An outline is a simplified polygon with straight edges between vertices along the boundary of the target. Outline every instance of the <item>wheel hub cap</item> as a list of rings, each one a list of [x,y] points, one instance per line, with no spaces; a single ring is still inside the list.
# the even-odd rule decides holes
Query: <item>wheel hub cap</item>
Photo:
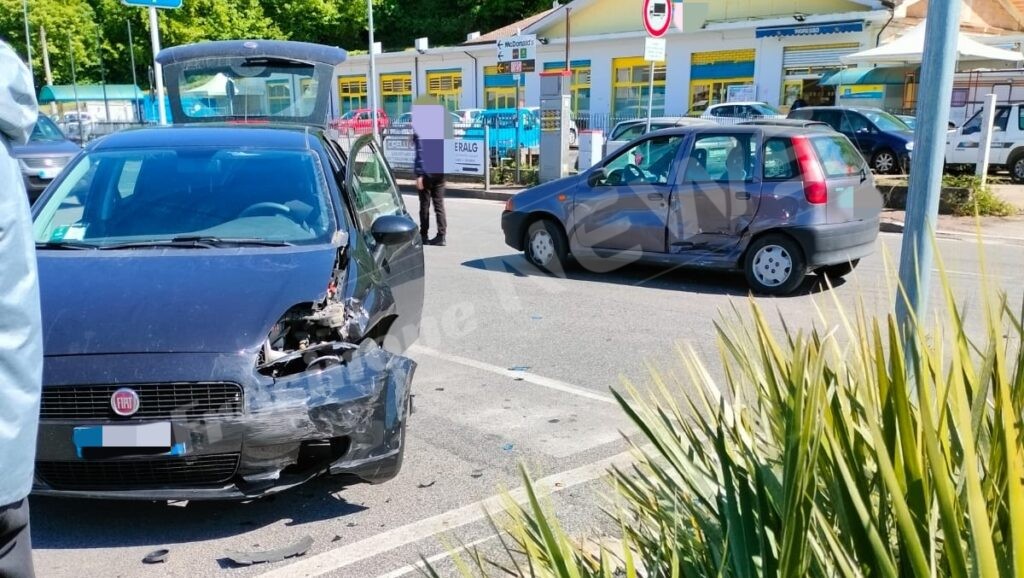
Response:
[[[536,264],[547,265],[554,256],[554,245],[553,240],[547,231],[541,231],[534,234],[531,240],[531,253]]]
[[[776,245],[768,245],[763,247],[756,253],[753,263],[753,272],[758,281],[768,287],[776,287],[785,283],[791,277],[793,265],[792,257],[783,247]]]
[[[892,156],[887,153],[884,153],[879,155],[876,159],[876,167],[879,171],[886,172],[892,169],[894,164],[894,160]]]

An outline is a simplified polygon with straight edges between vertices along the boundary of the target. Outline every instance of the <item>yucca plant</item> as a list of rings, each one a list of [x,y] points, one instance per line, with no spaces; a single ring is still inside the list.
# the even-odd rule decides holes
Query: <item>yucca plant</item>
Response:
[[[631,468],[610,472],[614,497],[607,509],[622,530],[616,547],[592,550],[569,538],[543,506],[526,478],[529,500],[525,506],[509,503],[510,520],[502,537],[508,559],[488,560],[475,551],[471,565],[459,560],[463,574],[556,577],[834,577],[1024,577],[1024,355],[1021,316],[1009,307],[1004,296],[987,292],[980,310],[985,329],[973,338],[966,331],[964,314],[943,274],[945,315],[927,328],[923,319],[901,328],[894,318],[870,319],[862,305],[850,316],[836,302],[831,320],[821,314],[821,330],[773,332],[760,308],[752,302],[747,317],[734,310],[734,320],[717,326],[726,383],[718,384],[692,350],[681,350],[684,375],[651,373],[656,393],[644,397],[628,382],[617,399],[642,434],[632,441],[637,459]]]

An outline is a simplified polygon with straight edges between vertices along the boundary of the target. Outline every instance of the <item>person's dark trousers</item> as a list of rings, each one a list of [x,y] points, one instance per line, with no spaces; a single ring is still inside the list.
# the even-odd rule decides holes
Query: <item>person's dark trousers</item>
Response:
[[[0,578],[34,578],[34,573],[30,535],[29,516],[29,506],[27,498],[19,502],[5,506],[0,506]]]
[[[429,176],[424,176],[424,189],[419,191],[420,209],[420,228],[421,236],[425,239],[428,235],[430,220],[430,206],[432,203],[436,214],[438,236],[443,239],[446,235],[447,223],[444,202],[445,189],[446,185],[444,179],[436,179]]]

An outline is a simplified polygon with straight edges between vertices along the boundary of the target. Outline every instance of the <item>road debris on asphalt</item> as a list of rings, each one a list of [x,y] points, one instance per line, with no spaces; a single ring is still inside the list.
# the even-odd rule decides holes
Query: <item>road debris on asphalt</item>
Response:
[[[160,549],[149,553],[143,558],[142,562],[146,564],[153,564],[162,563],[166,562],[169,555],[169,549]]]
[[[437,480],[435,480],[425,484],[421,483],[416,486],[420,489],[424,489],[429,488],[435,485],[436,481]]]
[[[311,536],[305,536],[294,544],[279,549],[254,552],[241,552],[229,551],[225,553],[225,557],[235,564],[245,566],[262,563],[278,562],[292,557],[301,556],[308,552],[314,542]]]

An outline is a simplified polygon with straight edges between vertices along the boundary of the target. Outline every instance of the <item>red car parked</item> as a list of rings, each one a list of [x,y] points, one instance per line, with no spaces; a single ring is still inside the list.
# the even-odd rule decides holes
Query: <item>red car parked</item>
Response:
[[[346,133],[350,130],[357,135],[369,134],[372,130],[373,125],[372,110],[368,108],[350,110],[340,117],[331,121],[331,127]],[[389,120],[387,115],[382,109],[378,109],[377,114],[377,122],[378,132],[383,132],[389,125]]]

